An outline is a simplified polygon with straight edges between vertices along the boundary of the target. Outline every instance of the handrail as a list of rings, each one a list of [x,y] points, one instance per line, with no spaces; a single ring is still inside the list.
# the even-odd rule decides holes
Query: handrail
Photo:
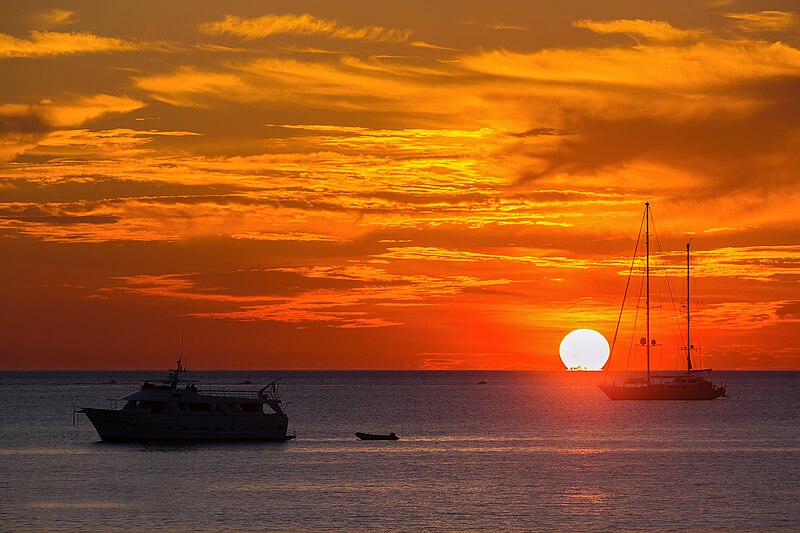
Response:
[[[211,389],[202,389],[202,388],[197,391],[198,395],[206,396],[232,398],[255,399],[276,400],[280,400],[277,393],[273,391],[264,391],[260,394],[259,392],[255,391],[229,390]]]

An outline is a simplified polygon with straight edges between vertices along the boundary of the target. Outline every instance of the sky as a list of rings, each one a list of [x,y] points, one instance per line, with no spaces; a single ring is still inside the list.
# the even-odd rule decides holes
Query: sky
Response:
[[[800,353],[800,5],[787,1],[596,1],[522,2],[192,1],[33,1],[0,3],[0,369],[168,368],[175,362],[182,336],[189,369],[563,369],[557,346],[571,329],[594,328],[612,342],[646,200],[652,205],[662,285],[674,293],[678,318],[651,321],[662,352],[655,366],[679,356],[683,333],[665,332],[685,318],[685,243],[692,238],[694,325],[705,365],[726,369],[799,369]],[[622,323],[613,361],[625,361],[636,331]],[[633,280],[625,306],[635,310],[642,291]]]

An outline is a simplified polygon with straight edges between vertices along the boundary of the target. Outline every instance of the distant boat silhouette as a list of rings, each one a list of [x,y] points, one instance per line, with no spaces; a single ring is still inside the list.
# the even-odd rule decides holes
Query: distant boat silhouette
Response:
[[[600,389],[612,400],[712,400],[726,395],[726,386],[716,385],[703,374],[710,374],[711,369],[694,369],[692,365],[691,352],[696,348],[691,344],[689,284],[690,278],[689,265],[690,242],[686,246],[687,298],[687,343],[682,349],[686,351],[686,370],[671,374],[652,374],[650,366],[651,358],[651,348],[658,344],[650,335],[650,313],[652,306],[650,300],[650,204],[646,201],[644,217],[646,260],[645,272],[646,294],[645,306],[646,312],[646,337],[641,338],[640,345],[646,349],[647,368],[645,377],[626,378],[622,384],[599,384]]]
[[[250,380],[246,379],[242,381],[242,384],[249,385],[253,383]]]
[[[487,384],[487,382],[483,380],[482,380],[477,383],[483,385],[486,384]]]
[[[387,435],[375,434],[370,434],[366,433],[356,432],[355,434],[359,439],[364,440],[397,440],[399,439],[394,432]]]

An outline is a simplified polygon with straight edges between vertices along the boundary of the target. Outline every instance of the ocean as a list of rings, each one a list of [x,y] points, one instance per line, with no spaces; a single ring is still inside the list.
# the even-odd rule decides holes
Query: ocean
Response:
[[[279,389],[295,440],[284,443],[103,444],[83,414],[73,426],[73,406],[105,407],[108,399],[135,391],[137,378],[162,379],[167,372],[68,371],[60,372],[0,372],[0,530],[99,530],[106,531],[429,530],[576,530],[595,531],[630,530],[800,530],[800,372],[720,372],[714,378],[728,381],[729,397],[707,402],[612,402],[595,385],[603,376],[593,373],[491,371],[300,371],[192,372],[191,377],[209,385],[232,385],[248,379],[256,386],[281,377]],[[354,432],[397,433],[399,441],[358,441]]]

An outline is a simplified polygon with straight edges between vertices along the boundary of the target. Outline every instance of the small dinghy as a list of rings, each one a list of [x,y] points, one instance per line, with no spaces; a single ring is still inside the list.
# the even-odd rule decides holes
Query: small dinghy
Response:
[[[360,439],[363,440],[397,440],[399,439],[394,432],[387,435],[377,434],[371,434],[358,432],[354,434]]]

